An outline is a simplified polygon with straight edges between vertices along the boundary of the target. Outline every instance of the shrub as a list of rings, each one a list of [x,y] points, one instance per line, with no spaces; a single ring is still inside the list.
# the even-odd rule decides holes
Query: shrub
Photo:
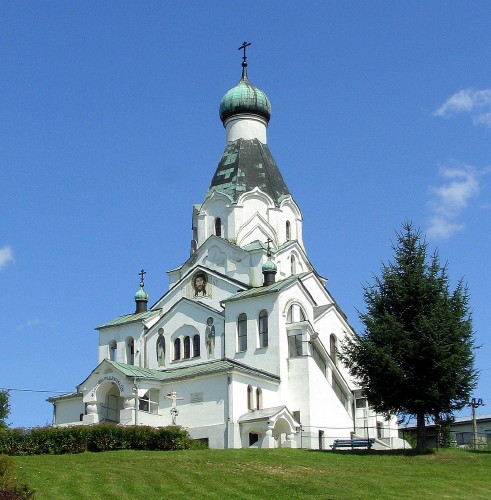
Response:
[[[97,452],[124,449],[151,450],[177,450],[190,448],[191,441],[186,431],[175,427],[156,428],[143,426],[124,427],[111,424],[103,424],[91,426],[52,427],[6,429],[0,433],[0,453],[8,455],[61,454],[70,453],[79,453],[87,451]]]

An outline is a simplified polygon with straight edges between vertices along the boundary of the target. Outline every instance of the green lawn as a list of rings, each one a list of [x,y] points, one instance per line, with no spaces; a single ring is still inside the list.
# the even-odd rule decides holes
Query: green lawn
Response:
[[[344,499],[460,499],[491,499],[491,454],[487,452],[476,453],[457,450],[441,451],[423,455],[389,452],[322,452],[302,450],[197,450],[164,452],[124,451],[72,455],[15,457],[21,478],[36,490],[38,500],[157,499],[281,499],[287,500],[301,498]]]

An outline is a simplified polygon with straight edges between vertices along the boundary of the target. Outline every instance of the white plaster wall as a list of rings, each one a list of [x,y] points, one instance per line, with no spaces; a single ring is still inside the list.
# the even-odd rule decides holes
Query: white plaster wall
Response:
[[[73,424],[71,425],[81,424],[80,418],[80,414],[84,414],[85,410],[85,405],[83,402],[82,397],[78,398],[75,398],[60,400],[56,403],[56,413],[54,419],[54,425]]]
[[[98,363],[105,359],[109,359],[109,344],[113,339],[117,344],[117,362],[127,363],[126,339],[131,336],[134,340],[135,360],[135,364],[138,364],[137,354],[137,350],[141,350],[140,337],[144,330],[143,323],[140,321],[133,323],[111,327],[104,328],[99,331],[99,340]]]
[[[248,393],[247,389],[250,384],[253,390],[253,401],[254,409],[256,409],[256,389],[261,387],[262,393],[262,404],[261,409],[275,407],[284,404],[281,399],[279,392],[279,382],[277,383],[264,378],[255,377],[239,373],[234,373],[232,377],[231,394],[233,410],[230,416],[231,422],[238,422],[239,418],[250,411],[247,406],[248,397]]]
[[[278,316],[275,302],[276,294],[271,294],[239,301],[226,303],[225,312],[225,356],[227,357],[274,374],[279,374],[278,359]],[[238,352],[237,333],[237,317],[244,312],[247,316],[247,350],[243,352]],[[258,348],[259,312],[264,309],[268,312],[268,347],[264,348]]]
[[[226,142],[232,142],[241,138],[247,140],[258,139],[261,143],[266,144],[267,142],[267,133],[266,135],[267,123],[263,117],[256,115],[240,114],[238,115],[234,115],[230,117],[225,121],[224,126],[226,130]]]
[[[146,366],[153,369],[174,368],[195,363],[201,363],[210,359],[219,359],[222,357],[224,321],[221,315],[200,307],[188,302],[183,302],[180,308],[174,311],[172,315],[163,316],[149,331],[147,335],[146,348],[147,355]],[[178,337],[182,339],[186,336],[190,336],[191,340],[191,352],[193,347],[192,339],[195,334],[200,335],[200,356],[182,359],[184,352],[184,346],[181,341],[181,360],[174,360],[174,340]],[[206,345],[206,335],[207,319],[213,317],[213,325],[215,328],[215,347],[213,357],[209,358]],[[165,358],[163,367],[158,365],[156,350],[156,343],[158,336],[158,332],[162,327],[164,331],[165,345]]]

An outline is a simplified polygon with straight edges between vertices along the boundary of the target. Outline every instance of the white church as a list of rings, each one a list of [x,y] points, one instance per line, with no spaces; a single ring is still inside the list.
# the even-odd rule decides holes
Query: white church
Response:
[[[326,280],[317,273],[307,256],[302,237],[302,214],[284,181],[267,144],[267,129],[272,107],[265,93],[252,85],[248,78],[244,44],[241,80],[221,100],[219,112],[226,134],[226,146],[202,203],[193,205],[191,253],[188,260],[168,272],[170,289],[149,308],[142,269],[140,287],[135,296],[136,312],[117,317],[99,326],[99,364],[77,387],[76,392],[47,399],[54,405],[53,425],[87,425],[108,422],[124,425],[183,426],[193,439],[206,441],[211,448],[278,447],[328,448],[336,438],[370,437],[375,439],[375,448],[394,448],[402,445],[395,420],[388,420],[372,411],[357,384],[338,360],[338,352],[344,337],[354,335],[345,315],[326,288]]]

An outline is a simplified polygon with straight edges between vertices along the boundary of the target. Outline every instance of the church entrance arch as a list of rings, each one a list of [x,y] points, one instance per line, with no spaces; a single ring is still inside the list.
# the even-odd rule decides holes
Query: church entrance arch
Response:
[[[120,412],[123,407],[123,399],[121,396],[118,386],[113,382],[106,381],[97,389],[97,401],[100,402],[100,422],[105,422],[120,423]]]
[[[280,447],[287,441],[289,436],[294,432],[291,427],[288,421],[283,418],[279,418],[275,423],[273,428],[272,435],[275,441],[275,447]]]

